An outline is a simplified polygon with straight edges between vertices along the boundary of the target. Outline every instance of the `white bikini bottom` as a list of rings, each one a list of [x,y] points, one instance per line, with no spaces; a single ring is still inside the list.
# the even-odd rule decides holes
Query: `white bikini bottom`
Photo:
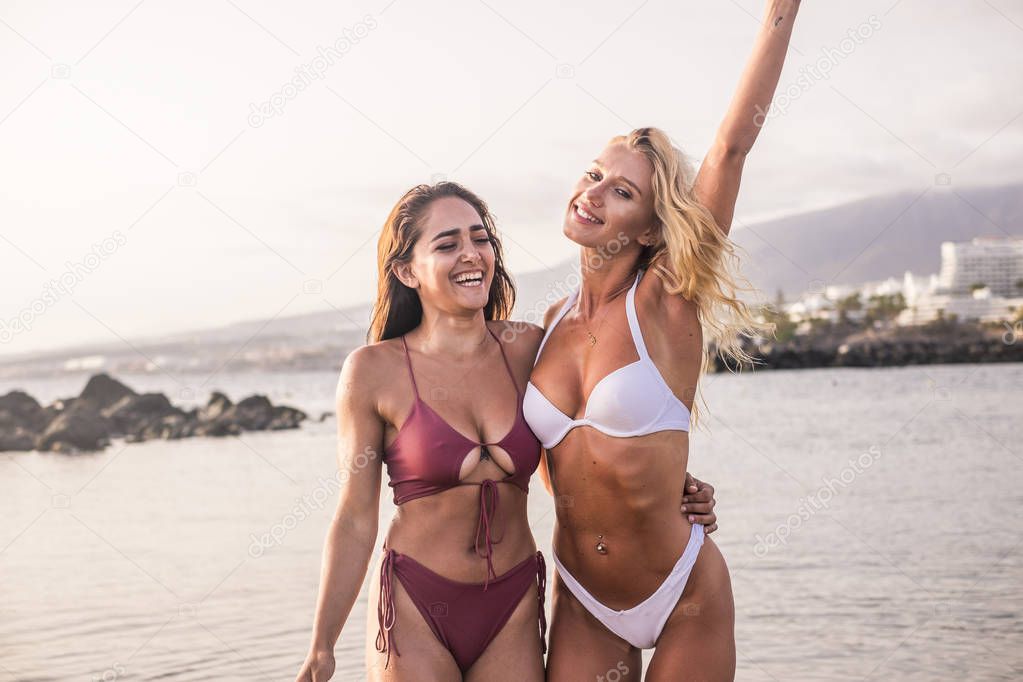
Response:
[[[653,648],[667,620],[681,596],[705,537],[703,525],[694,524],[687,546],[670,573],[654,593],[638,605],[625,610],[614,610],[601,603],[582,586],[565,568],[553,551],[552,556],[558,572],[565,585],[586,609],[612,632],[636,647],[642,649]]]

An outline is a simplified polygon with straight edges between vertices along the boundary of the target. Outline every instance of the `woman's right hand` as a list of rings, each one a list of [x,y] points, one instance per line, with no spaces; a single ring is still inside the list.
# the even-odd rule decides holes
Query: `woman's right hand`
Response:
[[[334,673],[336,665],[333,650],[311,650],[306,659],[296,678],[296,682],[326,682],[331,678]]]
[[[337,435],[337,472],[334,479],[340,482],[337,506],[326,535],[312,635],[308,641],[308,653],[295,682],[327,682],[334,675],[336,667],[334,649],[364,582],[368,563],[373,552],[378,532],[379,500],[382,478],[382,457],[377,454],[383,451],[383,420],[376,408],[381,384],[389,379],[382,370],[386,362],[393,365],[394,347],[381,352],[367,345],[350,352],[343,364],[336,393]]]

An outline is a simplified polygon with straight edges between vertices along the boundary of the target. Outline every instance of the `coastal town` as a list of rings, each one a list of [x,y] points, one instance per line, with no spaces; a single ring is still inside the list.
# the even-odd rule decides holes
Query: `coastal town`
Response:
[[[940,272],[921,276],[907,271],[901,279],[896,277],[855,285],[823,285],[815,288],[788,302],[780,293],[774,303],[763,307],[760,315],[777,326],[774,339],[754,339],[754,354],[762,359],[761,368],[783,369],[838,366],[879,366],[941,363],[1023,361],[1023,238],[978,238],[968,242],[942,242]]]
[[[859,285],[829,285],[802,295],[799,299],[784,305],[784,311],[797,326],[797,333],[809,330],[816,319],[837,322],[841,320],[888,322],[903,326],[923,325],[944,318],[991,323],[1016,322],[1023,311],[1023,239],[978,239],[967,242],[944,242],[941,246],[941,268],[939,273],[920,276],[907,271],[901,279],[895,277]]]

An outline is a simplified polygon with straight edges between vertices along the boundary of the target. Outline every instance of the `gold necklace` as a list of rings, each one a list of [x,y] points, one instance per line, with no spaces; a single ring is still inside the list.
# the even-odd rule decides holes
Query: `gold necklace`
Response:
[[[606,303],[607,308],[602,315],[600,323],[596,329],[598,332],[603,325],[609,312],[610,304],[623,292],[617,291]],[[587,326],[586,331],[591,348],[595,346],[597,342],[597,337]]]

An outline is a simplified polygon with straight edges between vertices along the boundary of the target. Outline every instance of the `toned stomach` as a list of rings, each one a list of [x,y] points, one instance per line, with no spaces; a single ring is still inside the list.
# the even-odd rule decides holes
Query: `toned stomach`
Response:
[[[475,542],[479,520],[480,487],[466,484],[434,495],[411,500],[399,506],[387,531],[386,546],[410,557],[440,575],[458,582],[483,583],[487,575],[487,560],[477,554]],[[498,504],[495,513],[491,515],[491,537],[495,540],[492,560],[495,572],[499,576],[536,552],[536,547],[528,522],[525,492],[516,485],[498,484]],[[484,532],[479,530],[479,551],[485,554]]]
[[[589,427],[580,427],[570,432],[547,456],[557,518],[553,546],[559,560],[588,591],[610,608],[625,609],[635,606],[653,593],[672,569],[684,550],[691,533],[691,526],[680,511],[688,453],[688,432],[666,431],[633,438],[614,438]],[[596,551],[597,542],[604,542],[606,553]]]

